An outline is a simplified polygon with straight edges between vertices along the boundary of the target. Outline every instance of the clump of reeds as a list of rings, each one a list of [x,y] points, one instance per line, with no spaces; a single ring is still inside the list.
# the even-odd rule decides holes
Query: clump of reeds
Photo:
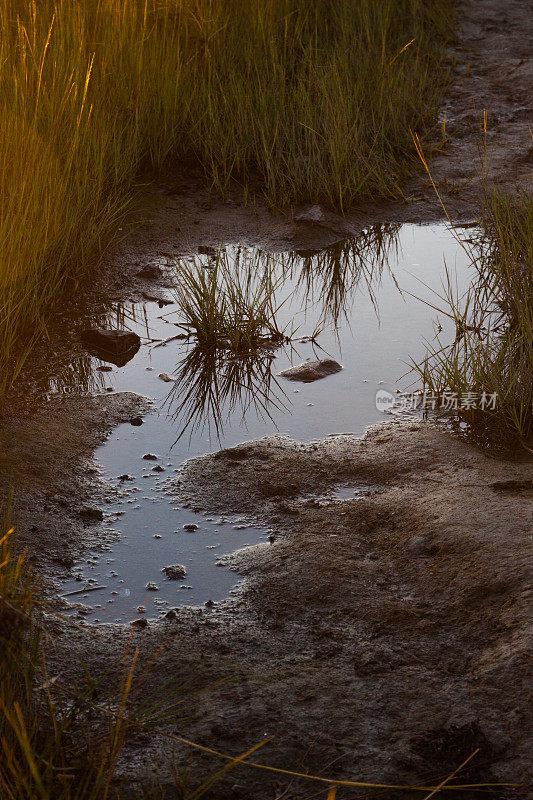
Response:
[[[488,191],[485,196],[479,222],[482,229],[475,246],[468,249],[476,276],[466,294],[460,298],[449,279],[444,312],[454,320],[456,333],[452,344],[443,344],[439,337],[430,345],[423,361],[412,365],[422,379],[425,388],[442,396],[444,392],[485,397],[482,406],[453,409],[453,413],[468,423],[488,441],[503,446],[512,446],[518,442],[532,450],[533,420],[533,195],[524,193],[512,197],[497,191]]]
[[[276,315],[280,306],[276,305],[275,294],[279,282],[275,279],[273,269],[268,258],[259,253],[252,255],[245,249],[233,259],[223,249],[206,264],[198,260],[176,259],[173,280],[173,289],[176,305],[176,324],[188,333],[203,351],[223,350],[236,357],[248,356],[283,344],[287,339],[286,333],[277,326]]]

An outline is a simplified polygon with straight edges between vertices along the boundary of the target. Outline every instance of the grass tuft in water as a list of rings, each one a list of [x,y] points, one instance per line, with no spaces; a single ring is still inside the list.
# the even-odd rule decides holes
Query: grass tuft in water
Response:
[[[177,308],[176,324],[195,340],[198,346],[205,351],[225,350],[237,357],[244,357],[274,349],[287,341],[287,333],[279,328],[276,321],[276,315],[281,305],[275,306],[275,293],[280,281],[274,279],[273,268],[269,259],[261,254],[251,255],[250,251],[242,249],[231,259],[223,249],[206,264],[194,260],[176,259],[173,280],[173,292]]]
[[[486,192],[480,219],[481,233],[474,245],[468,249],[476,276],[465,296],[459,297],[449,274],[443,313],[454,319],[456,335],[452,344],[443,344],[438,336],[429,347],[423,362],[411,364],[421,378],[425,388],[441,395],[445,392],[461,394],[472,392],[477,395],[496,396],[496,404],[483,408],[458,408],[456,414],[484,439],[506,448],[518,444],[533,451],[533,195],[524,193],[511,197],[498,191]]]

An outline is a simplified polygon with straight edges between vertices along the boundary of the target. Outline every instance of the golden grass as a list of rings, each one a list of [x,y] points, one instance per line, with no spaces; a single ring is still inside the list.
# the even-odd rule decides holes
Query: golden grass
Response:
[[[400,197],[402,181],[412,167],[415,157],[408,126],[426,133],[434,120],[443,71],[443,41],[450,32],[453,0],[246,0],[59,0],[0,0],[0,163],[0,402],[14,381],[35,338],[45,336],[48,311],[67,286],[72,292],[124,213],[131,184],[140,167],[156,170],[169,163],[192,158],[204,166],[208,180],[223,194],[234,179],[247,187],[259,177],[269,202],[279,205],[301,200],[323,201],[342,210],[361,197]]]

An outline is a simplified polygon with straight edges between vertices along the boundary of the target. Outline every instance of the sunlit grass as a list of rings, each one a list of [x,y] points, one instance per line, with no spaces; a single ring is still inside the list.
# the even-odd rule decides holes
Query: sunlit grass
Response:
[[[0,402],[21,368],[34,340],[45,336],[50,309],[62,292],[73,291],[123,216],[131,184],[139,169],[157,170],[172,160],[193,159],[204,166],[207,179],[224,195],[234,178],[248,188],[260,185],[270,203],[280,205],[302,200],[322,201],[343,211],[361,197],[400,197],[402,181],[413,167],[414,153],[408,126],[425,134],[433,124],[443,75],[444,40],[450,33],[453,0],[253,0],[90,0],[77,3],[66,0],[0,0],[0,340]]]

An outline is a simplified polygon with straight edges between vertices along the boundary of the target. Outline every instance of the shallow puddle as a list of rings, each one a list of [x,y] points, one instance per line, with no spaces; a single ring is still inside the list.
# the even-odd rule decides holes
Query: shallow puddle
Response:
[[[176,474],[186,459],[245,441],[278,434],[306,442],[341,433],[360,436],[369,425],[388,418],[376,408],[376,391],[410,391],[416,387],[407,365],[409,357],[422,358],[425,340],[435,337],[434,322],[438,316],[445,337],[453,331],[449,320],[426,304],[445,306],[432,290],[441,293],[445,262],[460,290],[468,288],[470,269],[467,256],[445,224],[429,226],[378,226],[361,235],[318,252],[303,251],[271,255],[279,282],[276,301],[285,301],[277,313],[278,326],[294,331],[290,344],[254,362],[202,358],[190,344],[170,339],[178,333],[172,304],[162,308],[153,301],[116,310],[120,321],[143,337],[143,346],[127,365],[104,372],[97,368],[110,366],[91,357],[91,376],[102,391],[133,391],[154,399],[154,411],[145,417],[143,426],[121,425],[95,454],[107,479],[121,489],[121,501],[105,508],[104,526],[111,532],[105,551],[95,553],[74,567],[72,578],[62,584],[61,593],[71,601],[91,607],[80,610],[89,621],[113,622],[133,619],[140,605],[150,618],[179,605],[197,605],[226,598],[237,581],[234,573],[217,563],[222,555],[266,539],[269,533],[248,520],[195,513],[194,509],[178,507],[164,490],[165,481]],[[294,383],[277,376],[281,370],[309,359],[331,357],[343,364],[343,371],[312,383]],[[262,258],[262,254],[231,245],[225,248],[229,259]],[[162,568],[181,563],[187,572],[183,580],[167,580]],[[343,487],[330,496],[337,500],[358,497],[357,487]],[[315,342],[304,340],[322,326],[327,325]],[[88,593],[81,590],[93,586],[106,587]],[[200,256],[208,270],[210,255]],[[152,461],[143,458],[147,453],[158,457]],[[167,374],[173,381],[162,380],[159,374]],[[198,525],[188,532],[183,525]],[[145,588],[153,582],[158,589]],[[59,382],[54,391],[63,391]]]

